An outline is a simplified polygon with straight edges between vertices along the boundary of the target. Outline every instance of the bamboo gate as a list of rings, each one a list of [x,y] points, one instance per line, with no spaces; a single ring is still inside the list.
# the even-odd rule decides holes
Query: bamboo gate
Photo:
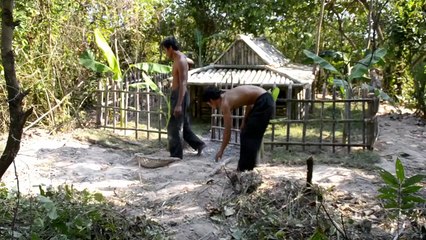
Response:
[[[129,135],[134,134],[135,138],[157,139],[160,141],[167,138],[167,132],[166,128],[168,117],[169,88],[163,86],[161,80],[166,78],[167,76],[158,75],[153,79],[161,93],[150,90],[147,83],[142,82],[142,76],[140,72],[134,72],[125,77],[123,81],[112,81],[110,78],[105,81],[100,81],[96,92],[97,96],[97,105],[96,124],[98,128],[110,129],[114,132],[120,131],[125,135]]]
[[[346,148],[349,153],[354,148],[372,149],[378,133],[378,124],[376,115],[379,107],[379,99],[371,96],[365,91],[356,96],[352,96],[348,99],[340,98],[337,90],[333,89],[330,97],[326,98],[324,93],[322,98],[310,100],[310,91],[304,91],[305,99],[293,99],[291,84],[286,91],[286,97],[277,100],[276,114],[271,121],[263,141],[272,150],[277,146],[285,146],[286,150],[292,147],[300,147],[304,150],[314,147],[321,149],[330,146],[335,153],[336,148]],[[97,93],[97,128],[111,129],[115,132],[120,131],[126,135],[134,134],[135,138],[156,139],[161,141],[167,138],[168,101],[169,89],[164,87],[161,81],[155,82],[163,94],[149,90],[144,83],[140,81],[141,77],[137,74],[126,78],[123,82],[108,81],[99,83]],[[222,141],[223,133],[223,116],[214,109],[211,115],[211,141]],[[234,109],[230,144],[239,145],[239,129],[244,113],[244,108]]]

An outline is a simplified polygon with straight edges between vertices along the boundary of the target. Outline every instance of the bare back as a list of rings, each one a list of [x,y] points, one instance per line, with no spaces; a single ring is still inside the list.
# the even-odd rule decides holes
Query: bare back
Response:
[[[247,85],[242,85],[244,86],[239,86],[229,90],[225,91],[222,95],[222,102],[221,107],[226,109],[221,109],[224,110],[232,110],[242,106],[248,106],[253,105],[256,101],[258,97],[267,92],[266,91],[266,90],[262,88],[257,86]]]

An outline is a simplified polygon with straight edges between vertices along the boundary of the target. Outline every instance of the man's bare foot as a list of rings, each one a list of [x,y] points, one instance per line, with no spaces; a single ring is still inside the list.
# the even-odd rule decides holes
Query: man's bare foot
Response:
[[[202,153],[203,149],[207,147],[207,146],[204,142],[198,149],[197,156],[200,156]]]

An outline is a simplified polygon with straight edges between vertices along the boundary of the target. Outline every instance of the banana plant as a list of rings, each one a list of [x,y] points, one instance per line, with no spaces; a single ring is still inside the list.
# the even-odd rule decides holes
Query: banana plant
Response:
[[[122,83],[123,77],[122,69],[120,67],[118,57],[114,53],[106,40],[99,29],[95,29],[94,33],[95,37],[95,42],[97,46],[102,52],[107,64],[97,61],[92,51],[88,49],[80,55],[80,64],[89,69],[96,72],[101,74],[108,73],[112,74],[113,80]],[[142,71],[143,82],[139,83],[132,84],[131,87],[135,87],[139,84],[143,88],[149,88],[160,95],[164,98],[167,104],[167,118],[169,118],[170,106],[170,102],[161,90],[154,82],[149,76],[158,73],[166,73],[166,74],[171,72],[171,68],[170,66],[154,63],[138,63],[130,65],[130,67],[125,73],[133,68],[136,68]],[[121,116],[121,124],[123,124],[124,116],[124,96],[121,96],[122,101],[120,101],[121,109],[123,109],[120,114]]]
[[[331,79],[331,83],[335,86],[339,88],[341,93],[347,98],[348,90],[352,90],[353,82],[359,79],[367,78],[370,69],[377,64],[380,64],[384,62],[384,57],[387,53],[386,49],[379,48],[373,52],[368,54],[362,59],[360,60],[352,67],[349,66],[349,59],[345,58],[344,60],[348,66],[348,74],[343,74],[339,71],[331,64],[326,60],[311,52],[307,50],[303,50],[304,54],[311,59],[323,69],[332,73],[335,77]],[[379,89],[374,89],[375,95],[385,100],[391,101],[391,99],[388,95]]]
[[[169,97],[168,98],[151,78],[150,76],[157,73],[162,74],[167,74],[171,73],[172,69],[171,66],[153,63],[136,63],[138,64],[134,64],[130,65],[130,68],[136,68],[140,70],[141,70],[144,82],[140,83],[134,83],[129,86],[131,87],[135,87],[137,86],[142,88],[145,87],[145,88],[149,88],[158,94],[163,98],[167,105],[167,110],[166,115],[167,119],[166,126],[168,125],[171,114],[171,103]]]
[[[309,58],[310,58],[323,69],[332,73],[335,77],[331,78],[331,81],[334,86],[339,88],[341,94],[345,99],[349,99],[353,90],[353,84],[355,80],[366,78],[368,79],[368,74],[370,69],[377,64],[380,64],[384,62],[384,57],[386,54],[386,49],[379,48],[371,53],[367,54],[364,58],[359,61],[352,67],[350,67],[349,62],[349,58],[345,57],[343,61],[347,62],[343,64],[347,66],[348,73],[344,74],[339,71],[331,64],[326,60],[311,52],[307,50],[303,50],[304,54]],[[374,89],[375,95],[380,98],[392,102],[392,100],[386,93],[379,89]],[[349,124],[344,124],[343,131],[343,142],[345,142],[349,139],[347,134],[349,129]],[[345,108],[344,113],[346,117],[349,117],[350,111],[350,103],[345,103]],[[368,86],[364,84],[363,87]]]

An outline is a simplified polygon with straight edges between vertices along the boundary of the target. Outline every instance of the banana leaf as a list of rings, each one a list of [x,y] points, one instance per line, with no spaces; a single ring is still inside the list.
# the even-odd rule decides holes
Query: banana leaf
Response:
[[[104,55],[108,63],[110,69],[112,70],[113,74],[113,80],[120,81],[122,80],[122,75],[118,59],[113,52],[111,48],[103,36],[100,30],[99,29],[95,29],[94,34],[95,32],[95,41],[98,47],[100,48]]]
[[[349,76],[349,81],[352,81],[353,79],[360,78],[364,77],[368,72],[371,67],[375,64],[384,61],[384,56],[386,55],[387,51],[386,49],[378,49],[372,53],[369,54],[361,60],[352,68],[351,73]]]
[[[341,75],[341,73],[332,65],[329,62],[313,53],[307,50],[303,50],[303,52],[307,57],[311,58],[314,62],[315,63],[319,65],[320,67],[330,71],[339,75],[340,77]]]
[[[153,63],[148,63],[145,62],[141,63],[137,63],[130,66],[133,67],[134,67],[143,71],[150,75],[155,73],[159,73],[166,74],[170,73],[172,69],[171,66],[161,64]]]
[[[89,50],[85,50],[80,56],[79,60],[80,64],[89,69],[98,73],[101,73],[112,72],[111,68],[110,68],[106,65],[95,60],[94,57],[94,53]]]

